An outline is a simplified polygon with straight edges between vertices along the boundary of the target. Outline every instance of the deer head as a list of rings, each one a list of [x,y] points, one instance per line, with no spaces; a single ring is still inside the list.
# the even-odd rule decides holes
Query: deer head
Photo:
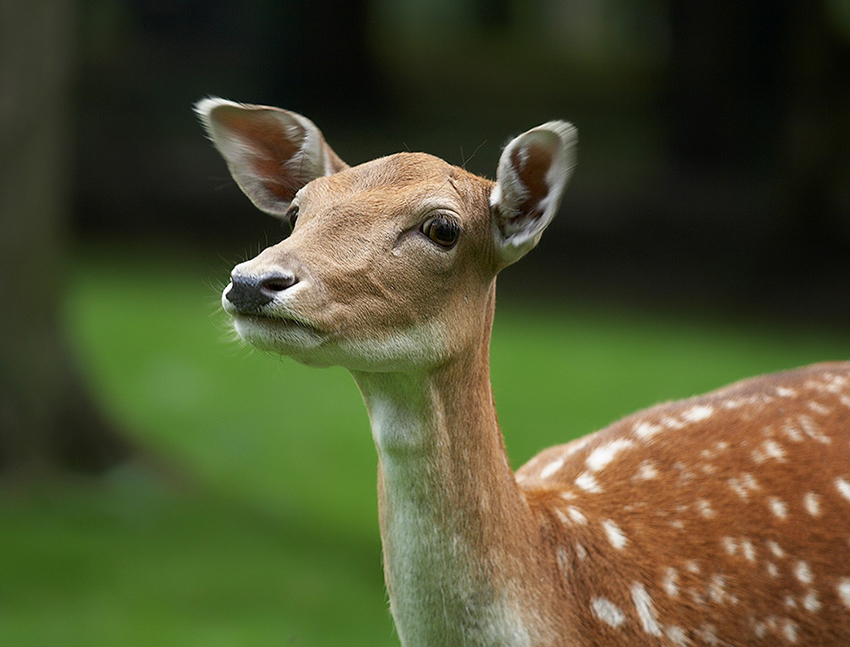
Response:
[[[237,332],[248,342],[312,365],[338,364],[353,370],[386,370],[439,364],[463,348],[480,343],[492,306],[495,275],[533,248],[559,208],[562,193],[574,165],[576,130],[565,122],[553,121],[527,131],[506,144],[493,183],[433,156],[417,153],[400,153],[349,168],[326,143],[320,130],[305,117],[281,109],[208,99],[197,104],[196,111],[239,186],[260,210],[289,222],[293,234],[234,269],[221,303],[233,317]]]

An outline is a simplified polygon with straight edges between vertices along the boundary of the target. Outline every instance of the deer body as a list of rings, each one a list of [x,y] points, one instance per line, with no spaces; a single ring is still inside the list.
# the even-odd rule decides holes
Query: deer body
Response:
[[[399,154],[350,168],[335,155],[312,122],[295,113],[210,99],[196,106],[201,119],[241,187],[262,210],[296,222],[292,236],[235,268],[222,302],[244,340],[311,365],[341,364],[351,371],[366,403],[379,460],[379,506],[387,588],[400,640],[407,647],[666,645],[850,645],[850,364],[830,364],[747,381],[696,399],[654,407],[580,440],[544,451],[513,475],[508,463],[490,388],[489,351],[497,272],[531,249],[556,211],[572,165],[575,131],[564,122],[549,122],[512,140],[502,154],[495,183],[423,154]]]

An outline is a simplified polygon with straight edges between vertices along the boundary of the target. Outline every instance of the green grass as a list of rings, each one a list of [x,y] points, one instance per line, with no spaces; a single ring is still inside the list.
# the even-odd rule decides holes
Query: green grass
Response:
[[[340,369],[315,370],[235,344],[217,307],[217,283],[230,271],[227,262],[177,261],[161,251],[89,251],[80,258],[68,291],[68,319],[81,361],[106,410],[119,425],[181,470],[190,486],[169,486],[128,468],[100,484],[78,483],[2,495],[0,506],[0,645],[125,646],[299,646],[396,645],[382,583],[375,497],[375,457],[362,404],[351,378]],[[590,431],[655,401],[692,395],[745,376],[825,359],[850,357],[850,339],[828,331],[753,323],[705,322],[674,316],[601,311],[589,307],[537,308],[501,300],[493,342],[494,388],[512,460],[516,466],[544,447]]]

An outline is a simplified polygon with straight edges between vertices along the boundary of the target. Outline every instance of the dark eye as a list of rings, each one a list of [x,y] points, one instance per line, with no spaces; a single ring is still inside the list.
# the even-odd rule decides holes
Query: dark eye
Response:
[[[430,240],[445,248],[451,248],[456,243],[461,232],[461,228],[456,218],[443,214],[439,214],[430,218],[423,223],[421,230]]]
[[[299,207],[294,205],[289,207],[283,218],[284,223],[289,227],[290,231],[294,230],[298,216]]]

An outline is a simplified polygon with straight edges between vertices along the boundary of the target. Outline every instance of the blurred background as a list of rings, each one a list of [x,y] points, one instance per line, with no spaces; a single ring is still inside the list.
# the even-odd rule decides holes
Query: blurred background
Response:
[[[375,460],[365,414],[352,381],[341,370],[309,370],[236,344],[216,303],[231,266],[284,236],[279,224],[256,211],[238,189],[192,115],[192,103],[208,95],[285,107],[310,116],[342,158],[352,165],[399,150],[427,151],[491,178],[507,138],[551,118],[568,119],[580,129],[579,162],[561,211],[536,251],[500,277],[500,306],[493,343],[494,388],[513,464],[518,466],[542,447],[589,432],[639,407],[703,391],[748,375],[848,355],[850,304],[850,1],[521,0],[274,0],[240,3],[219,0],[13,0],[0,7],[0,547],[0,645],[396,645],[383,591],[374,489]]]

